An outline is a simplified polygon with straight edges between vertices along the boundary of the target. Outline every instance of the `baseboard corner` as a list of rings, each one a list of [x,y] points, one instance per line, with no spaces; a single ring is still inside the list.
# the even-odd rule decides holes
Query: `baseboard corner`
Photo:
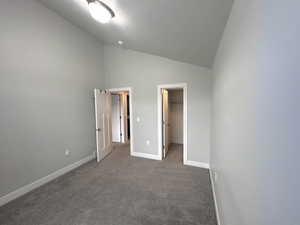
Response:
[[[210,167],[208,163],[199,162],[195,161],[187,160],[184,162],[184,165],[192,166],[206,169],[209,169]]]

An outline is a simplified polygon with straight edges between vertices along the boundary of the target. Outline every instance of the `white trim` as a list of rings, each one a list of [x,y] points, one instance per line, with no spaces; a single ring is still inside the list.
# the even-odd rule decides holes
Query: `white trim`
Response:
[[[160,156],[158,155],[151,154],[147,153],[136,152],[132,152],[131,155],[136,157],[140,157],[150,159],[157,160],[161,160]]]
[[[20,188],[1,197],[0,198],[0,206],[1,206],[35,189],[59,177],[70,171],[75,169],[84,164],[94,159],[95,159],[95,154],[86,157],[76,162],[58,170],[46,176],[35,181]]]
[[[161,161],[162,159],[162,128],[161,130],[162,124],[162,106],[161,101],[162,103],[162,98],[161,89],[183,88],[183,118],[184,123],[183,128],[183,164],[187,165],[186,164],[188,160],[187,159],[187,154],[188,150],[187,145],[187,126],[188,122],[187,109],[187,103],[188,105],[187,98],[187,83],[176,83],[174,84],[169,84],[157,85],[157,101],[158,115],[157,119],[158,125],[157,123],[158,139],[158,154],[160,158]]]
[[[132,88],[130,87],[124,87],[122,88],[113,88],[107,89],[111,92],[120,92],[127,91],[129,92],[129,96],[130,112],[130,130],[130,154],[133,155],[134,151],[134,142],[133,125],[133,119],[132,102],[133,102],[132,95]]]
[[[210,169],[209,171],[211,184],[212,188],[214,202],[216,214],[217,220],[217,224],[220,225],[222,224],[220,218],[219,208],[216,196],[215,188],[215,184],[212,173],[213,171]]]
[[[185,163],[185,165],[197,167],[208,169],[209,169],[209,164],[207,163],[193,161],[187,160]]]

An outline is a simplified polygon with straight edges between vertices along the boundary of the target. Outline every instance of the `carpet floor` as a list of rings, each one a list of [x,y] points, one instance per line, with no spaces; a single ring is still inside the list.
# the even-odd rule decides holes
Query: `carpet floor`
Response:
[[[149,160],[130,156],[129,151],[129,146],[119,146],[106,158],[100,163],[92,161],[69,173],[15,200],[0,208],[0,225],[7,225],[217,225],[215,211],[208,170],[194,167],[184,166],[182,162],[182,145],[171,145],[166,159],[162,161]]]

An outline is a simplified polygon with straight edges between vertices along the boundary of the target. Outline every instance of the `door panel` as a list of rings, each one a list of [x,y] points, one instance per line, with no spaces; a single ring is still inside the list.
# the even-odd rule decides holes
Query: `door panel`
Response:
[[[103,91],[98,90],[100,89],[96,89],[94,90],[95,100],[95,107],[96,129],[96,134],[97,156],[97,160],[98,162],[111,152],[112,147],[111,132],[111,96],[109,92]]]
[[[121,120],[120,122],[121,126],[120,124],[121,134],[122,134],[121,137],[121,142],[125,143],[127,135],[126,128],[125,130],[126,126],[126,122],[127,118],[126,111],[126,95],[127,94],[123,93],[120,95],[121,109]]]
[[[113,93],[112,98],[112,141],[115,142],[121,142],[121,136],[120,138],[121,130],[121,123],[120,119],[121,115],[121,109],[120,111],[121,106],[120,99],[120,95],[114,95]]]

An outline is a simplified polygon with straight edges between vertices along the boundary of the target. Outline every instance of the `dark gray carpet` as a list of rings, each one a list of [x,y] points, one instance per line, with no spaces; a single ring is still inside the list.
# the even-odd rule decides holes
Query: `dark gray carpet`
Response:
[[[0,225],[7,225],[134,225],[209,225],[217,225],[216,220],[208,170],[182,165],[182,146],[173,144],[165,161],[159,161],[130,157],[128,146],[123,147],[119,146],[115,151],[99,164],[93,161],[59,178],[0,208]]]

